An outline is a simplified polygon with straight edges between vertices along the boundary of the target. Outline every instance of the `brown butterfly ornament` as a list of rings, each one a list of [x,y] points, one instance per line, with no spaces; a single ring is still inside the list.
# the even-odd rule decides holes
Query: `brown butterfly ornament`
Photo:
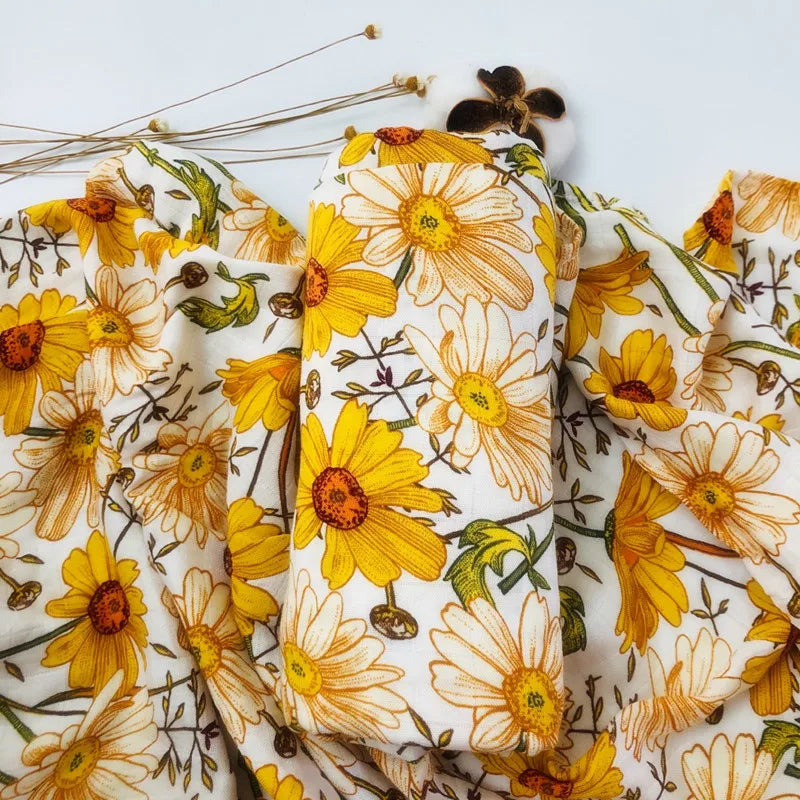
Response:
[[[545,149],[544,137],[534,118],[560,119],[565,114],[565,103],[561,96],[552,89],[541,87],[526,91],[524,78],[517,68],[509,66],[501,66],[491,71],[479,69],[477,73],[478,80],[488,93],[491,99],[479,98],[468,99],[458,102],[449,113],[446,124],[447,131],[465,133],[483,133],[498,125],[507,126],[519,135],[533,141],[542,153]]]

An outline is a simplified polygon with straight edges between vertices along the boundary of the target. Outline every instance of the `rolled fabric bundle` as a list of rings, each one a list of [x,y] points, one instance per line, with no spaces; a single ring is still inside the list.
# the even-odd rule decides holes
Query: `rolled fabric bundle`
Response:
[[[798,583],[797,384],[797,218],[798,183],[757,174],[730,173],[679,247],[655,232],[640,212],[552,177],[535,146],[506,132],[468,137],[396,126],[357,136],[330,158],[311,197],[307,244],[285,218],[218,165],[174,148],[139,145],[92,170],[85,197],[40,204],[0,222],[0,251],[6,289],[0,313],[0,406],[6,438],[0,454],[0,569],[9,590],[2,648],[0,799],[60,792],[66,797],[144,796],[421,797],[693,797],[790,795],[795,789]]]

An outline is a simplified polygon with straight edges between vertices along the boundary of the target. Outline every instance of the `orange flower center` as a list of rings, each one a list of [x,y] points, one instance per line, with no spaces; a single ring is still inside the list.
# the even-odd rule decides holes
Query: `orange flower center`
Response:
[[[408,145],[418,140],[424,131],[405,126],[399,126],[397,127],[384,127],[379,129],[374,132],[375,137],[381,141],[389,145]]]
[[[329,286],[329,279],[326,270],[314,258],[310,258],[307,265],[305,283],[305,304],[309,307],[313,307],[318,305],[323,301],[327,294]]]
[[[185,632],[192,652],[203,675],[207,678],[213,675],[220,666],[222,659],[222,646],[220,640],[211,628],[203,623],[191,627]]]
[[[548,743],[555,740],[561,722],[563,702],[548,674],[536,669],[523,667],[504,677],[502,687],[510,713],[522,730],[531,733]]]
[[[312,485],[312,500],[316,514],[324,522],[340,529],[350,530],[362,524],[367,517],[369,506],[368,498],[355,477],[347,469],[335,467],[326,467],[315,479]]]
[[[111,199],[93,196],[89,196],[84,198],[67,199],[67,205],[89,217],[96,223],[101,223],[108,222],[114,219],[116,207],[116,202]]]
[[[508,407],[505,399],[500,389],[489,379],[477,373],[467,372],[458,377],[453,386],[453,392],[458,403],[467,415],[479,423],[492,427],[499,427],[505,424],[508,418]]]
[[[292,643],[288,643],[283,646],[284,673],[289,684],[296,692],[306,696],[316,695],[321,690],[323,682],[321,672],[313,660],[300,648]]]
[[[461,234],[461,223],[449,204],[440,197],[431,195],[417,195],[401,201],[398,211],[400,225],[410,242],[430,252],[445,252],[453,249],[458,244]]]
[[[651,403],[655,402],[656,398],[654,394],[645,382],[638,380],[631,380],[615,385],[612,390],[614,397],[629,400],[636,403]]]
[[[224,550],[223,559],[223,563],[224,569],[227,575],[231,577],[233,570],[233,559],[232,554],[230,549],[227,545]]]
[[[203,486],[209,482],[216,471],[217,459],[213,449],[204,444],[196,444],[189,447],[179,458],[177,474],[179,483],[186,488],[194,488]]]
[[[15,371],[25,371],[34,365],[39,359],[45,335],[45,327],[40,320],[35,321],[7,329],[0,333],[0,362],[9,369]]]
[[[689,482],[685,493],[687,505],[700,517],[723,517],[731,513],[735,507],[735,494],[731,485],[718,472],[709,472],[698,476]]]
[[[77,418],[65,432],[64,446],[66,457],[74,463],[85,465],[94,461],[100,442],[103,426],[102,418],[98,410],[90,410]]]
[[[83,783],[89,776],[100,757],[100,741],[95,737],[86,737],[75,742],[60,756],[53,773],[53,781],[58,789],[72,789]],[[86,792],[87,796],[92,793]]]
[[[114,309],[106,307],[97,307],[90,312],[87,319],[88,335],[92,349],[100,347],[122,347],[127,345],[134,339],[133,328],[126,317]]]
[[[533,791],[538,795],[556,798],[568,798],[572,796],[573,785],[572,781],[556,779],[538,770],[532,768],[528,768],[521,773],[517,779],[520,784]]]
[[[726,190],[720,193],[714,203],[702,216],[702,222],[709,236],[716,241],[725,245],[730,244],[732,237],[734,209],[733,201],[731,192]]]
[[[289,223],[287,219],[271,207],[268,207],[265,213],[265,220],[267,232],[272,241],[281,242],[291,241],[297,234],[296,229]]]
[[[95,591],[88,605],[88,616],[95,630],[102,635],[112,635],[120,632],[127,626],[130,616],[130,606],[124,590],[118,580],[109,580],[102,583]]]

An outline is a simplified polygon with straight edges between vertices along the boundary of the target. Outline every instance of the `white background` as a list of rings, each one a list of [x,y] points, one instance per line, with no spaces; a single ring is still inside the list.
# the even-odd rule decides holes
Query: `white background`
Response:
[[[172,129],[184,130],[380,84],[397,72],[434,74],[469,84],[476,67],[507,63],[556,75],[577,131],[577,147],[559,176],[641,207],[666,234],[676,236],[694,219],[727,168],[753,168],[800,179],[800,4],[794,2],[703,1],[594,0],[394,0],[387,2],[300,0],[140,0],[123,4],[112,0],[0,0],[0,120],[85,133],[210,89],[378,22],[384,31],[380,40],[358,39],[236,89],[166,114]],[[338,135],[349,122],[363,130],[395,123],[421,124],[427,115],[416,97],[369,105],[365,110],[278,128],[274,133],[229,143],[234,146],[265,147],[316,141]],[[230,166],[231,170],[304,229],[306,200],[323,161],[317,159]],[[5,212],[48,198],[82,195],[82,175],[26,177],[0,186],[0,208]],[[16,151],[3,146],[0,161]],[[16,133],[0,127],[0,139]]]

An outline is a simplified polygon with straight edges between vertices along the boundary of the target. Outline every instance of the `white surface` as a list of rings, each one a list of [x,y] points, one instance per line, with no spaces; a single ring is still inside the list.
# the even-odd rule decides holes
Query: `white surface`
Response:
[[[431,74],[469,83],[476,67],[508,63],[556,74],[577,130],[577,146],[560,176],[640,207],[667,233],[677,236],[695,217],[726,168],[752,168],[800,178],[800,104],[798,98],[800,4],[793,2],[672,0],[668,2],[573,0],[395,0],[385,3],[356,0],[272,0],[142,0],[124,5],[106,0],[64,2],[60,0],[3,0],[0,57],[0,121],[86,132],[207,90],[377,22],[384,31],[380,40],[359,39],[231,91],[166,114],[173,129],[185,129],[384,83],[396,72]],[[427,118],[421,101],[413,96],[278,129],[272,135],[229,142],[236,147],[267,147],[337,136],[349,122],[361,130],[397,123],[420,124]],[[322,162],[308,159],[229,167],[235,173],[304,229],[307,196]],[[29,177],[0,186],[0,209],[7,211],[44,199],[82,194],[81,175]],[[1,139],[14,133],[0,128]]]

